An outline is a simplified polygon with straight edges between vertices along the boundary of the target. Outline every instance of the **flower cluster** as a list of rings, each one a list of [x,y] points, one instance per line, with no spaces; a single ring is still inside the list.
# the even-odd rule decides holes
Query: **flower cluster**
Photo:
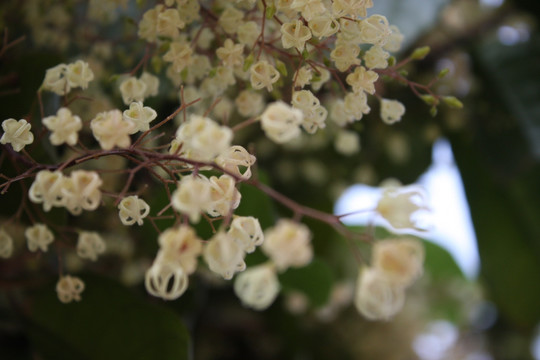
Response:
[[[367,318],[371,320],[387,320],[400,311],[404,304],[405,298],[405,290],[422,274],[424,254],[423,247],[419,241],[411,238],[388,239],[375,242],[372,253],[372,267],[365,267],[360,270],[355,297],[355,304],[358,310]]]
[[[28,194],[31,201],[35,203],[42,203],[44,211],[48,211],[53,207],[65,207],[73,215],[80,215],[83,210],[95,210],[99,205],[101,201],[101,193],[100,188],[102,181],[96,172],[81,170],[77,170],[72,172],[69,177],[64,176],[61,171],[55,171],[41,170],[37,175],[29,190]]]

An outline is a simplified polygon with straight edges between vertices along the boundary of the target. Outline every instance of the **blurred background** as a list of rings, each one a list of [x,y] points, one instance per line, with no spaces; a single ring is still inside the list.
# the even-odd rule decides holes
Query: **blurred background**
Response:
[[[430,45],[431,51],[426,59],[406,65],[410,79],[427,84],[445,67],[450,73],[435,84],[436,93],[457,96],[465,105],[461,110],[440,106],[436,116],[430,115],[430,108],[401,83],[383,82],[377,90],[384,98],[399,99],[408,108],[401,122],[389,127],[378,119],[378,104],[373,102],[371,114],[350,128],[360,135],[361,151],[348,157],[333,148],[333,126],[281,148],[265,139],[259,129],[244,129],[234,141],[256,150],[259,177],[276,189],[304,205],[339,214],[374,207],[382,180],[393,178],[404,184],[420,183],[427,188],[433,211],[428,232],[416,235],[424,240],[427,261],[424,276],[408,291],[405,309],[389,322],[371,322],[362,318],[351,303],[358,269],[348,242],[327,225],[305,219],[313,232],[316,260],[304,269],[290,270],[279,277],[284,291],[268,311],[257,312],[243,308],[228,283],[216,279],[202,270],[190,279],[190,290],[177,301],[165,302],[146,295],[141,280],[156,251],[156,232],[149,224],[134,230],[117,227],[118,219],[89,214],[83,219],[68,219],[107,231],[109,252],[99,264],[85,264],[67,255],[64,262],[68,271],[78,272],[87,285],[79,306],[61,305],[54,292],[57,258],[29,256],[0,263],[0,359],[378,359],[463,360],[540,359],[540,32],[540,2],[523,0],[374,0],[375,5],[368,14],[381,13],[402,30],[406,40],[398,59],[420,46]],[[0,29],[12,40],[24,35],[25,40],[0,56],[0,119],[17,118],[38,113],[35,94],[48,67],[86,55],[97,76],[105,80],[134,67],[144,52],[144,44],[133,37],[147,1],[110,2],[112,10],[97,6],[98,1],[32,1],[1,1],[0,6]],[[281,216],[291,216],[290,211],[275,204],[254,188],[242,186],[243,199],[237,214],[258,216],[265,228]],[[73,103],[73,109],[87,122],[96,112],[123,105],[113,79],[88,90],[94,101]],[[0,219],[10,217],[22,193],[15,188],[0,197]],[[171,113],[179,104],[176,96],[161,96],[148,102],[160,115]],[[371,216],[352,216],[345,219],[351,228],[362,232],[379,222]],[[59,103],[53,96],[44,98],[45,113],[52,113]],[[93,164],[98,169],[116,168],[120,160],[111,159]],[[152,208],[161,208],[166,201],[164,194],[153,194]],[[70,154],[54,153],[44,145],[43,155],[58,160]],[[265,260],[258,251],[246,259],[248,266]],[[56,221],[68,221],[67,215],[54,211],[47,215]],[[376,226],[377,237],[391,236],[385,229]],[[211,233],[203,224],[197,229],[203,238]],[[111,178],[107,185],[114,189],[122,180]],[[166,81],[157,63],[151,69]],[[369,255],[369,247],[360,244],[360,251]],[[2,174],[13,170],[3,163]]]

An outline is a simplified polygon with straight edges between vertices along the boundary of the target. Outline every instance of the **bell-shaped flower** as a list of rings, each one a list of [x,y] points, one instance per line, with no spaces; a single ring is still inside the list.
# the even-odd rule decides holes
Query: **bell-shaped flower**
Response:
[[[404,305],[405,299],[404,287],[396,286],[391,282],[387,278],[384,274],[377,269],[371,268],[365,268],[360,270],[355,295],[354,303],[358,311],[365,317],[370,320],[388,320],[400,311]]]
[[[73,301],[81,301],[81,294],[84,290],[85,286],[84,282],[78,277],[73,277],[69,275],[65,275],[60,278],[56,285],[56,289],[57,295],[59,299],[62,303],[69,303]]]
[[[202,252],[202,244],[201,239],[198,238],[193,228],[187,225],[181,225],[174,228],[170,228],[161,233],[158,239],[160,250],[157,259],[162,262],[174,262],[183,268],[186,274],[191,274],[196,270],[197,264],[197,258]]]
[[[69,109],[62,107],[57,111],[56,116],[48,116],[42,120],[43,123],[51,133],[49,139],[53,145],[59,145],[66,143],[73,146],[78,142],[78,133],[82,128],[82,122],[79,116],[73,115]]]
[[[375,94],[375,88],[374,83],[378,80],[379,76],[376,72],[369,70],[362,66],[357,66],[355,70],[346,77],[346,81],[352,88],[354,93],[356,93],[364,91],[369,94]]]
[[[27,145],[31,144],[34,140],[34,136],[30,130],[31,126],[26,120],[22,119],[18,121],[12,118],[2,121],[2,128],[4,133],[0,139],[0,144],[5,144],[10,143],[14,151],[19,152]]]
[[[231,173],[240,177],[247,180],[251,177],[251,166],[255,163],[256,159],[255,156],[251,155],[244,147],[238,145],[234,145],[219,155],[215,160],[216,164],[220,166]]]
[[[78,238],[76,250],[78,255],[82,258],[89,259],[93,261],[97,260],[98,256],[104,253],[106,249],[106,245],[103,239],[97,232],[93,232],[81,231]]]
[[[171,204],[173,208],[183,214],[188,215],[192,223],[197,223],[200,219],[200,215],[207,207],[210,201],[211,186],[209,180],[205,177],[199,174],[198,176],[191,175],[183,176],[178,185],[177,190],[173,191]]]
[[[141,79],[138,79],[132,76],[126,79],[121,83],[119,88],[124,104],[127,105],[133,102],[141,102],[145,99],[147,91],[147,86],[146,82]]]
[[[271,263],[248,268],[245,272],[238,275],[234,283],[234,290],[237,295],[245,306],[258,310],[263,310],[267,308],[272,304],[279,293],[280,287],[275,268]]]
[[[389,187],[385,189],[377,205],[376,210],[379,215],[386,220],[393,230],[398,231],[407,230],[424,230],[420,227],[421,221],[418,215],[428,210],[427,201],[427,196],[422,188],[414,185],[402,187]]]
[[[47,170],[42,170],[38,172],[36,177],[29,190],[29,197],[32,202],[37,203],[43,203],[43,207],[44,211],[49,211],[54,206],[60,207],[65,205],[65,195],[63,191],[66,179],[60,171],[56,171],[52,172]]]
[[[236,182],[234,178],[225,174],[219,177],[213,176],[210,179],[210,200],[206,208],[206,211],[209,215],[214,217],[219,216],[226,216],[239,206],[241,196],[240,192],[236,189]]]
[[[176,263],[163,261],[155,261],[151,267],[147,271],[145,275],[145,286],[147,290],[151,295],[162,298],[166,300],[174,300],[181,296],[187,289],[189,280],[186,271]]]
[[[0,228],[0,258],[8,259],[12,255],[14,247],[14,243],[12,238],[4,229]]]
[[[28,249],[32,252],[38,251],[38,249],[44,252],[48,252],[48,247],[54,240],[54,236],[47,226],[43,224],[35,224],[25,230],[25,236],[27,240]]]
[[[381,118],[385,123],[390,125],[396,122],[400,121],[405,112],[405,106],[400,102],[396,100],[391,100],[382,98],[380,102],[380,112]]]
[[[302,111],[294,108],[280,101],[269,104],[261,116],[261,126],[268,138],[278,143],[285,143],[299,136],[301,132],[299,127],[303,119]]]
[[[306,26],[299,19],[294,22],[290,22],[284,23],[281,27],[281,32],[282,36],[281,38],[283,47],[286,49],[294,47],[300,52],[304,50],[306,41],[308,41],[312,36],[310,29]]]
[[[386,279],[397,286],[408,287],[422,274],[423,270],[424,250],[422,244],[418,240],[411,238],[403,238],[401,239],[387,239],[375,242],[372,251],[372,266],[382,273]]]
[[[102,184],[102,181],[97,172],[93,171],[77,170],[71,173],[70,177],[64,180],[62,192],[64,196],[64,206],[74,215],[79,215],[84,210],[95,210],[99,205],[101,201],[101,192],[99,188]]]
[[[280,74],[276,68],[270,64],[265,60],[261,60],[256,63],[250,67],[250,81],[253,89],[258,90],[264,88],[266,88],[268,92],[273,90],[273,85],[280,78]]]
[[[88,63],[81,60],[79,60],[74,63],[68,64],[66,70],[66,76],[69,87],[75,88],[76,87],[81,87],[82,89],[86,89],[90,81],[94,80],[94,73],[90,68]]]
[[[149,130],[150,126],[149,125],[157,116],[156,111],[150,107],[144,106],[142,102],[131,102],[129,109],[124,111],[123,116],[124,120],[131,122],[135,125],[134,126],[130,133],[135,133],[139,131],[143,132]]]
[[[245,253],[240,245],[230,236],[226,233],[222,232],[217,232],[208,242],[205,247],[203,252],[204,258],[210,269],[214,272],[220,275],[226,280],[230,280],[236,272],[240,272],[246,269],[246,265],[244,261]]]
[[[252,253],[256,247],[262,244],[264,240],[264,236],[259,220],[251,216],[234,216],[233,220],[227,233],[231,237],[240,245],[245,252]]]
[[[123,225],[133,225],[136,221],[138,225],[143,225],[143,219],[149,214],[150,208],[148,204],[144,200],[139,198],[139,197],[135,195],[133,196],[129,196],[125,198],[120,202],[118,206],[119,212],[119,216]]]
[[[264,235],[265,239],[262,245],[262,249],[265,254],[270,257],[280,271],[283,271],[290,267],[303,267],[311,262],[313,255],[313,251],[311,243],[311,234],[307,226],[291,220],[285,219],[280,219],[274,227],[266,230]]]
[[[90,126],[94,137],[99,143],[102,149],[106,150],[110,150],[116,146],[120,148],[127,148],[132,144],[129,135],[136,132],[136,124],[123,118],[122,112],[119,110],[112,110],[110,111],[98,113],[95,118],[91,120]]]

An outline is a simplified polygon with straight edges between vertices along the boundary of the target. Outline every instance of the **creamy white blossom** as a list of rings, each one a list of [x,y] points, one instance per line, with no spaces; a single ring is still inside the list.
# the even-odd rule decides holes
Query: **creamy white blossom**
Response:
[[[299,136],[301,132],[299,127],[302,123],[303,119],[302,111],[294,108],[280,101],[269,104],[261,117],[261,126],[268,138],[278,143],[285,143]]]
[[[106,250],[106,246],[105,242],[101,236],[97,232],[93,232],[81,231],[78,238],[76,250],[78,255],[82,258],[91,260],[96,261],[99,255],[103,254]]]
[[[29,251],[34,252],[38,250],[38,249],[44,252],[48,252],[48,247],[54,240],[54,236],[50,230],[46,225],[38,223],[30,227],[25,230],[25,236],[27,240],[27,244]]]
[[[60,277],[60,278],[56,285],[56,289],[57,295],[59,299],[62,303],[69,303],[73,301],[81,301],[81,294],[84,290],[85,286],[83,281],[80,278],[67,275]]]
[[[258,310],[264,310],[272,304],[279,293],[280,287],[275,268],[272,264],[264,264],[257,266],[248,268],[247,270],[237,276],[234,285],[234,290],[237,295],[245,306]]]
[[[136,222],[139,226],[143,224],[143,219],[149,214],[150,208],[148,204],[142,199],[135,195],[123,198],[121,202],[118,204],[119,214],[122,224],[127,225],[132,225]]]
[[[31,126],[26,120],[22,119],[18,121],[12,118],[2,121],[2,128],[4,133],[0,139],[0,144],[11,144],[12,148],[17,152],[19,152],[27,145],[31,144],[34,140],[34,136],[30,130]]]
[[[245,252],[252,253],[256,247],[262,244],[264,240],[264,236],[259,220],[251,216],[234,216],[233,220],[227,233],[231,237],[242,247]]]
[[[4,258],[5,259],[11,257],[14,247],[14,243],[12,238],[4,229],[0,228],[0,258]]]
[[[280,271],[283,271],[290,267],[303,267],[311,262],[313,255],[313,251],[311,243],[311,233],[306,225],[287,219],[280,219],[275,226],[266,230],[264,234],[265,239],[262,245],[262,249],[265,254],[270,257]]]
[[[82,128],[82,122],[79,116],[75,115],[74,116],[68,108],[62,107],[57,111],[56,116],[48,116],[42,120],[43,123],[51,133],[49,139],[53,145],[59,145],[66,143],[73,146],[78,142],[78,133]]]
[[[156,111],[150,107],[144,106],[142,102],[131,102],[129,109],[123,112],[123,118],[129,122],[132,122],[134,125],[131,131],[133,133],[140,131],[143,132],[149,130],[150,126],[149,125],[157,116]]]
[[[205,247],[203,252],[205,260],[211,270],[220,275],[226,280],[230,280],[236,272],[240,272],[246,269],[246,265],[244,261],[245,253],[240,245],[229,235],[223,232],[217,232],[208,242]]]
[[[364,268],[360,270],[358,278],[354,302],[357,309],[363,316],[370,320],[388,320],[401,310],[405,301],[405,296],[403,287],[397,286],[391,283],[383,273],[376,269],[372,268]]]

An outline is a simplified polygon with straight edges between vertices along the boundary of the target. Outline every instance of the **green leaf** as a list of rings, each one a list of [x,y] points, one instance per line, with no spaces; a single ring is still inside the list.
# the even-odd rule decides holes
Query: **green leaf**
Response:
[[[463,279],[464,275],[460,268],[447,250],[430,241],[424,240],[423,243],[425,254],[424,269],[426,273],[429,273],[430,278],[434,281],[439,281],[445,279],[459,278]]]
[[[64,304],[58,300],[53,286],[48,286],[34,296],[31,314],[29,319],[31,340],[44,360],[74,359],[89,360],[141,360],[146,359],[175,360],[188,359],[190,340],[189,334],[178,315],[164,307],[148,303],[114,281],[93,275],[81,276],[86,285],[80,302]]]
[[[531,149],[536,159],[540,159],[540,84],[538,80],[540,73],[537,60],[540,55],[540,32],[532,33],[529,41],[510,47],[502,44],[497,40],[485,42],[478,51],[477,56],[480,66],[484,71],[486,77],[497,91],[508,110],[518,119]]]
[[[269,196],[260,190],[250,185],[242,183],[239,189],[242,196],[239,207],[235,211],[235,215],[246,216],[252,216],[258,219],[261,225],[262,229],[266,229],[274,224],[277,217],[276,211],[273,203]],[[258,177],[261,182],[266,184],[268,181],[268,176],[259,169]]]
[[[315,258],[309,265],[301,268],[290,268],[284,273],[279,276],[280,282],[283,288],[284,292],[293,291],[298,291],[306,295],[314,307],[319,307],[325,305],[329,298],[333,283],[333,273],[331,268],[323,261]]]

